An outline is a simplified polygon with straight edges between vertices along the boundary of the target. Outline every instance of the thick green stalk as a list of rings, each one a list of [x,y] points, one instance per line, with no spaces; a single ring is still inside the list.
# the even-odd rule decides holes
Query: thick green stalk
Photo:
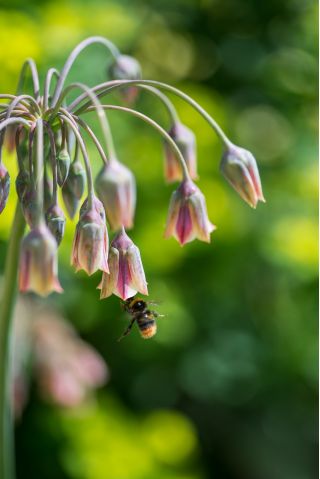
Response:
[[[17,288],[17,276],[19,257],[20,242],[25,228],[25,221],[22,213],[20,204],[17,204],[15,215],[11,231],[5,265],[4,278],[4,286],[2,292],[2,298],[0,310],[0,479],[14,479],[15,474],[14,455],[14,437],[12,411],[12,388],[11,347],[12,339],[11,335],[12,327],[12,318],[16,296]]]

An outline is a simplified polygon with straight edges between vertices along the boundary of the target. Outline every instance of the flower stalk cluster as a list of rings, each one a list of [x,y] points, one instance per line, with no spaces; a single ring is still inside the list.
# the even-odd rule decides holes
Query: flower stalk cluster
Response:
[[[198,179],[195,135],[179,118],[173,104],[162,91],[167,91],[181,98],[195,108],[213,128],[225,147],[221,163],[221,172],[245,201],[255,208],[258,201],[264,201],[258,169],[254,158],[248,151],[232,144],[215,120],[194,100],[170,85],[150,80],[143,80],[139,63],[132,57],[121,54],[110,41],[101,37],[92,37],[83,41],[72,51],[61,72],[51,68],[47,74],[42,94],[36,66],[32,60],[27,60],[23,67],[16,95],[0,95],[7,103],[0,104],[0,147],[6,145],[11,149],[15,145],[19,167],[16,183],[17,194],[29,231],[21,243],[19,287],[22,292],[33,291],[41,295],[62,291],[57,274],[57,252],[64,235],[66,218],[58,201],[57,189],[61,188],[63,201],[68,214],[72,219],[77,212],[84,194],[85,198],[80,210],[70,261],[77,271],[83,269],[89,276],[99,270],[103,273],[100,285],[102,299],[114,293],[125,300],[137,292],[148,294],[139,251],[124,231],[133,228],[136,203],[136,184],[133,172],[117,158],[107,115],[108,109],[136,116],[157,130],[164,140],[164,171],[167,182],[180,182],[179,186],[172,194],[164,237],[173,236],[182,245],[196,238],[209,243],[211,233],[215,228],[208,218],[205,197],[194,182]],[[92,88],[80,83],[66,84],[67,76],[77,57],[84,49],[94,43],[104,44],[112,58],[108,66],[109,80]],[[167,130],[146,115],[128,106],[110,105],[103,100],[114,90],[119,91],[121,100],[132,106],[141,90],[158,98],[168,112],[170,125]],[[0,150],[0,213],[4,208],[9,194],[10,178]],[[94,181],[87,144],[83,133],[89,136],[103,165]],[[89,112],[97,113],[104,141],[104,146],[82,117]],[[29,70],[33,81],[33,95],[27,94],[20,89]],[[73,90],[80,90],[79,96],[70,103],[67,94]],[[109,248],[107,225],[116,235]]]

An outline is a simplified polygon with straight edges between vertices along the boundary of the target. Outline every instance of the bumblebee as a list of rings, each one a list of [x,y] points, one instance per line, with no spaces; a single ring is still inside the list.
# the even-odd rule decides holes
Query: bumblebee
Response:
[[[119,339],[119,341],[130,333],[133,326],[136,321],[142,338],[147,339],[151,338],[156,334],[157,330],[157,326],[155,318],[163,316],[154,311],[148,309],[148,304],[155,304],[145,301],[139,297],[132,297],[123,302],[123,308],[132,318],[130,322],[128,327]]]

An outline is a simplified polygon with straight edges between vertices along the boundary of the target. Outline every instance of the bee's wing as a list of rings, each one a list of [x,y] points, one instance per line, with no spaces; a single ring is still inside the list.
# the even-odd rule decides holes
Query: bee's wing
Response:
[[[147,301],[148,305],[151,305],[158,306],[164,303],[161,301],[147,300],[146,303]]]

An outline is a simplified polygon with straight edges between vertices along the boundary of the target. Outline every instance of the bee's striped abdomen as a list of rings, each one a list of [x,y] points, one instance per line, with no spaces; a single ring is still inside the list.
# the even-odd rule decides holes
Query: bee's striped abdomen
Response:
[[[157,327],[156,323],[154,319],[149,319],[143,316],[138,318],[137,317],[137,322],[141,336],[145,339],[151,338],[155,335],[157,331]]]

